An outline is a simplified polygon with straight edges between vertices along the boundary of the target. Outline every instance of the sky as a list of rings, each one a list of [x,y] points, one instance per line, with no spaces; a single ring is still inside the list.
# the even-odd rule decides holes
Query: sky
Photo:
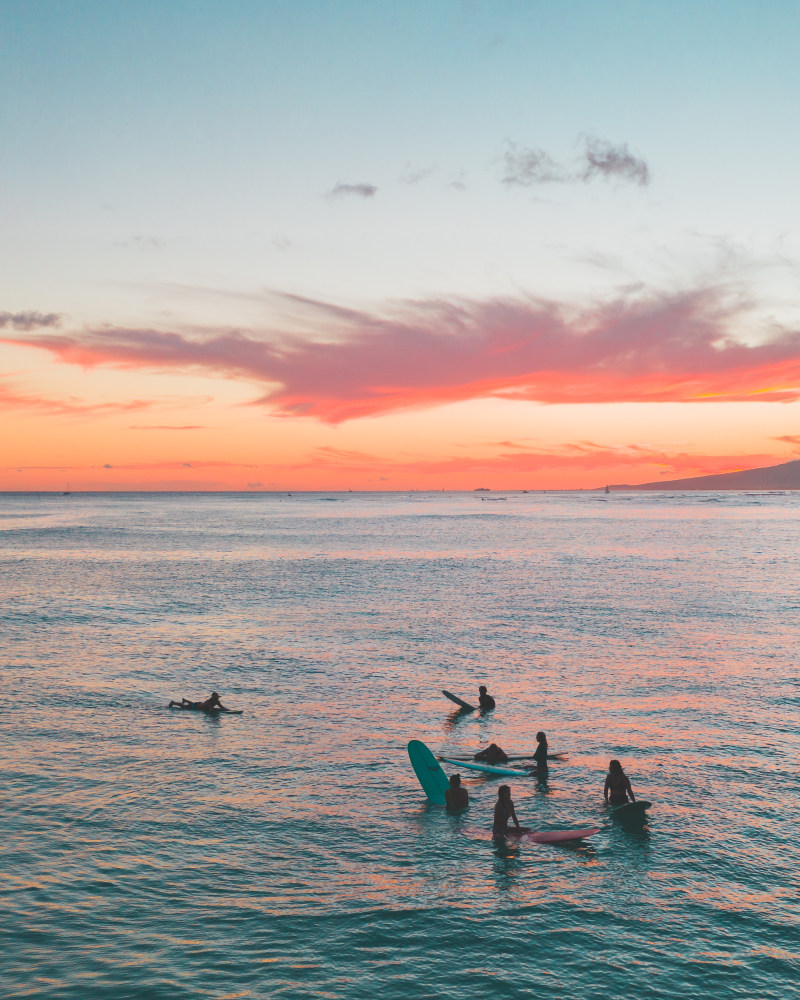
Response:
[[[643,483],[775,464],[800,457],[800,246],[798,216],[800,6],[793,0],[672,0],[668,3],[555,0],[337,0],[160,0],[0,0],[0,490],[230,490],[593,489],[608,483]]]

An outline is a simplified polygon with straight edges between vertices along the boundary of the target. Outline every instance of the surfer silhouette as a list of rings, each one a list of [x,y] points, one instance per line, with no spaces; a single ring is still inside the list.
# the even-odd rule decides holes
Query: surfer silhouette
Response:
[[[604,799],[606,805],[621,805],[627,802],[629,798],[632,803],[636,801],[630,781],[624,771],[620,762],[613,758],[609,764],[609,768],[604,787]]]
[[[212,692],[211,696],[203,702],[196,702],[183,698],[179,702],[170,700],[169,708],[175,707],[198,711],[203,711],[207,712],[216,710],[226,712],[231,711],[221,704],[220,695],[216,692]]]
[[[533,759],[535,762],[535,772],[545,774],[549,771],[548,764],[548,744],[546,735],[542,730],[536,733],[537,748],[533,755]]]
[[[461,778],[459,774],[452,774],[449,779],[450,787],[445,790],[445,799],[447,810],[458,810],[468,807],[469,803],[469,798],[467,789],[461,786]]]
[[[492,830],[493,836],[503,836],[510,833],[518,835],[529,832],[529,828],[520,826],[512,799],[510,785],[501,785],[498,790],[498,799],[495,805],[493,826]],[[513,820],[515,829],[509,830],[509,820]]]
[[[488,747],[474,755],[473,759],[477,761],[484,761],[491,764],[504,763],[508,761],[508,757],[504,750],[494,743],[491,743]]]
[[[486,686],[479,686],[479,705],[482,712],[486,712],[494,709],[496,705],[494,698],[488,694]]]

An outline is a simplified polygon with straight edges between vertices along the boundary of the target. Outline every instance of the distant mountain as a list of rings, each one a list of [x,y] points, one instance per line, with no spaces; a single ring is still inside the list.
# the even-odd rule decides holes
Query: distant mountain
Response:
[[[613,485],[609,489],[621,491],[652,490],[800,490],[800,460],[794,460],[780,465],[691,478],[632,485],[628,484]]]

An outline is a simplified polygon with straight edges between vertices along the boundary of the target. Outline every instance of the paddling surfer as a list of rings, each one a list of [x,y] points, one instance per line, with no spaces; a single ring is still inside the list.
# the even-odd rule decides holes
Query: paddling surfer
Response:
[[[452,774],[449,779],[450,787],[445,790],[445,796],[446,808],[451,811],[460,810],[468,807],[469,803],[469,797],[467,789],[461,786],[461,778],[459,774]]]
[[[491,743],[487,748],[473,755],[473,759],[477,761],[483,761],[490,764],[504,763],[508,762],[508,757],[504,750],[495,743]]]
[[[232,711],[221,704],[220,695],[216,692],[212,692],[211,696],[203,702],[195,702],[182,698],[180,702],[170,700],[169,707],[174,707],[204,712],[217,711],[227,712]]]
[[[498,799],[495,806],[492,832],[493,836],[518,835],[529,832],[529,828],[520,826],[512,799],[510,785],[501,785],[498,790]],[[513,820],[515,829],[509,830],[509,820]]]
[[[612,759],[609,764],[609,768],[604,787],[604,796],[605,804],[615,806],[624,805],[628,800],[636,802],[630,781],[618,760]]]
[[[482,712],[492,711],[496,706],[494,698],[488,694],[486,686],[479,686],[479,705]]]

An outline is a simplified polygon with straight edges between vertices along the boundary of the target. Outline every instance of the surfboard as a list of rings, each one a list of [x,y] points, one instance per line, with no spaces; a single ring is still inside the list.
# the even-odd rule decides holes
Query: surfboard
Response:
[[[533,831],[526,829],[518,833],[514,830],[506,831],[505,836],[520,840],[524,839],[537,843],[555,843],[581,840],[600,832],[601,828],[575,828],[560,828],[547,830]]]
[[[522,835],[526,839],[538,843],[552,843],[565,842],[579,840],[589,837],[599,832],[601,828],[581,828],[577,829],[559,829],[535,831]]]
[[[638,800],[634,802],[628,802],[621,805],[611,807],[611,813],[613,818],[622,820],[627,819],[646,819],[645,812],[651,807],[652,803],[647,801]]]
[[[243,710],[229,710],[211,709],[207,710],[199,709],[192,709],[187,706],[173,705],[167,707],[173,710],[178,710],[191,711],[200,714],[212,714],[216,715],[227,714],[232,714],[239,715],[243,714]]]
[[[411,740],[408,744],[408,753],[411,764],[418,779],[429,800],[436,805],[442,806],[446,805],[445,793],[449,786],[449,782],[447,777],[431,751],[424,743],[418,740]]]
[[[443,695],[461,708],[466,711],[474,711],[476,710],[475,706],[470,705],[450,692],[445,690],[442,690]]]
[[[507,761],[522,761],[535,759],[533,753],[521,755],[508,755]],[[474,755],[468,756],[454,755],[447,758],[448,760],[463,761],[470,761],[474,760]],[[559,753],[557,754],[547,754],[547,760],[560,760],[567,759],[568,755],[565,753]]]
[[[464,761],[442,757],[440,760],[454,765],[460,768],[464,768],[490,774],[505,776],[524,778],[528,778],[531,776],[529,772],[500,765],[492,765],[474,761]]]

